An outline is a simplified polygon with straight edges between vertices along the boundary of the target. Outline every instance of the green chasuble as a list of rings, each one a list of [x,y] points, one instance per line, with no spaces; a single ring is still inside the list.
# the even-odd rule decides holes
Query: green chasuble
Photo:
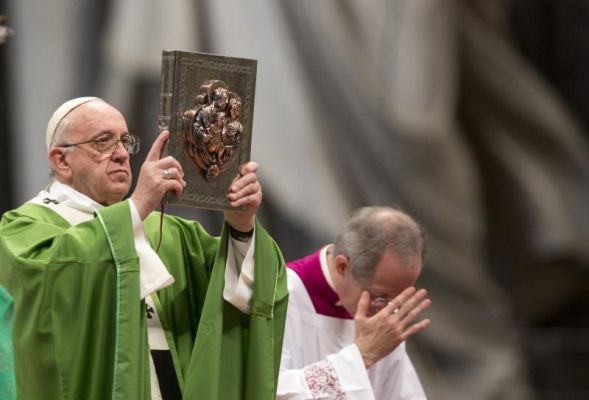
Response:
[[[14,299],[13,331],[15,372],[19,400],[58,399],[102,400],[107,399],[150,399],[149,360],[144,302],[139,299],[139,260],[135,250],[129,204],[125,201],[99,210],[94,218],[73,226],[47,207],[28,203],[4,215],[0,223],[0,280]],[[175,280],[173,284],[159,291],[153,298],[170,347],[184,399],[211,400],[255,400],[274,399],[279,366],[287,301],[286,277],[283,259],[279,249],[260,224],[256,224],[254,283],[249,315],[244,314],[222,299],[228,236],[225,228],[220,238],[210,236],[198,223],[165,215],[160,257]],[[153,247],[159,239],[159,214],[154,213],[143,222]]]
[[[13,355],[11,333],[12,309],[12,299],[3,287],[0,284],[0,399],[5,400],[11,400],[16,399],[15,381],[13,367]]]

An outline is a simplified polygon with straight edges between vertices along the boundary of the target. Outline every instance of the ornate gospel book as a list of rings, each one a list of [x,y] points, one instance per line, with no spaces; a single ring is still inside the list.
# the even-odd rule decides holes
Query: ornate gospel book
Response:
[[[233,210],[226,198],[230,184],[239,174],[239,167],[250,159],[251,141],[257,65],[256,60],[188,52],[163,50],[162,56],[160,96],[158,126],[160,132],[166,129],[170,131],[170,138],[162,154],[162,158],[170,154],[182,164],[187,184],[181,196],[170,193],[166,196],[166,204],[221,210]]]

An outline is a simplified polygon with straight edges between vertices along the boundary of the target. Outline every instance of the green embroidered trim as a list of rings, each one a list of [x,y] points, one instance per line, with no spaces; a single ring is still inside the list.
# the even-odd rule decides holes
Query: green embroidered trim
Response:
[[[115,399],[117,383],[117,372],[119,349],[119,340],[120,308],[121,271],[120,263],[116,254],[115,249],[103,218],[99,212],[95,212],[105,233],[107,240],[116,268],[116,281],[117,285],[116,290],[116,309],[115,332],[115,343],[114,366],[112,393],[112,399]]]

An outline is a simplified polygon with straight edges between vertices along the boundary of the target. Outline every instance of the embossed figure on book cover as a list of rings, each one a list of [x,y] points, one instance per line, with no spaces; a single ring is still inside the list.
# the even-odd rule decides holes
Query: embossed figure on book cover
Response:
[[[230,184],[239,173],[239,167],[250,159],[257,62],[256,60],[199,53],[163,50],[162,56],[160,103],[158,126],[159,131],[169,129],[170,139],[161,157],[172,154],[183,166],[187,186],[181,196],[177,197],[173,194],[168,194],[166,200],[168,204],[220,210],[232,209],[226,198]]]

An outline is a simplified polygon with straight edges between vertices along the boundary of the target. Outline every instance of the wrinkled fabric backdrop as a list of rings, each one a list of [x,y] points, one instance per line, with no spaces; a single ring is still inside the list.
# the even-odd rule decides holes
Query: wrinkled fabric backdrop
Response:
[[[588,320],[589,262],[589,169],[587,80],[586,76],[589,7],[581,0],[567,2],[524,0],[501,1],[435,0],[331,0],[237,1],[58,0],[47,3],[26,0],[0,3],[15,34],[1,50],[3,192],[2,212],[35,195],[49,181],[44,144],[46,122],[56,107],[69,97],[98,95],[124,111],[131,131],[142,137],[142,151],[133,163],[135,176],[156,134],[161,49],[209,52],[259,60],[251,158],[259,162],[265,200],[260,216],[289,259],[297,258],[330,241],[349,212],[362,205],[398,205],[416,217],[428,232],[428,260],[418,286],[427,287],[434,304],[427,313],[434,323],[409,341],[409,350],[430,399],[491,399],[584,398],[589,395],[589,384],[581,372],[589,370]],[[174,213],[203,220],[210,229],[218,230],[221,219],[217,213],[186,209],[169,209]]]

